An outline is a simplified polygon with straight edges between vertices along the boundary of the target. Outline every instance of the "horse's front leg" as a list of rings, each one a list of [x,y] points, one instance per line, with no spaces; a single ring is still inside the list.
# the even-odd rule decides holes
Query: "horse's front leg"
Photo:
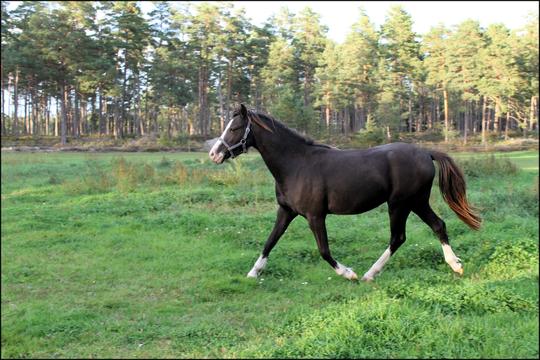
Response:
[[[307,218],[310,227],[315,236],[320,253],[323,259],[325,260],[333,267],[337,274],[342,276],[350,280],[357,280],[358,278],[356,274],[352,269],[345,266],[336,261],[331,255],[328,243],[327,234],[325,223],[325,216],[314,215],[308,215]]]
[[[269,254],[278,241],[285,231],[290,223],[298,214],[289,209],[280,205],[279,209],[278,209],[276,221],[273,229],[266,242],[262,253],[258,259],[255,263],[253,267],[247,275],[249,277],[256,278],[260,272],[266,265]]]

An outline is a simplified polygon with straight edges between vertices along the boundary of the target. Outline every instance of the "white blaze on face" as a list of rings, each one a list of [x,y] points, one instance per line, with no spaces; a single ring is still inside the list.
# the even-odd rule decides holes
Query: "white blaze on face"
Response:
[[[390,258],[391,257],[391,253],[390,248],[387,248],[383,254],[381,256],[364,275],[362,279],[362,280],[369,281],[373,280],[376,275],[381,271],[386,263]]]
[[[218,164],[222,162],[225,155],[224,151],[217,153],[218,149],[222,143],[221,139],[224,138],[234,120],[233,118],[228,124],[220,137],[212,147],[210,151],[209,152],[209,156],[211,160]]]

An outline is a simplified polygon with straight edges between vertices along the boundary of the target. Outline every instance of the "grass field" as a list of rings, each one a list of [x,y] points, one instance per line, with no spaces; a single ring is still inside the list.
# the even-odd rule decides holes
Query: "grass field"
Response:
[[[245,278],[273,226],[276,208],[272,178],[257,154],[249,154],[223,166],[214,166],[203,153],[135,153],[113,154],[68,153],[2,153],[1,279],[2,358],[173,357],[336,357],[539,358],[538,295],[538,151],[489,155],[455,154],[467,174],[469,199],[480,208],[485,223],[480,232],[470,231],[443,202],[435,185],[432,191],[431,206],[445,220],[453,249],[464,263],[465,276],[456,276],[444,261],[440,244],[428,227],[412,214],[408,221],[407,240],[374,283],[352,283],[340,277],[320,258],[314,239],[304,219],[297,217],[271,254],[267,268],[258,280]],[[333,257],[362,275],[387,247],[389,238],[387,209],[386,205],[357,216],[329,216],[327,224]]]

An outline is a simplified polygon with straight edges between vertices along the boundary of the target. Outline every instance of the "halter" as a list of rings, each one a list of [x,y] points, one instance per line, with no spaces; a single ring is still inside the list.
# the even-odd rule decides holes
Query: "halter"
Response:
[[[237,143],[233,145],[229,145],[224,139],[224,134],[221,135],[219,139],[225,147],[226,147],[230,154],[231,158],[235,158],[237,155],[235,156],[232,150],[236,149],[238,147],[242,146],[242,151],[239,155],[247,152],[246,141],[248,136],[250,132],[251,123],[251,119],[248,119],[248,123],[245,129],[244,135],[243,136],[241,140]]]

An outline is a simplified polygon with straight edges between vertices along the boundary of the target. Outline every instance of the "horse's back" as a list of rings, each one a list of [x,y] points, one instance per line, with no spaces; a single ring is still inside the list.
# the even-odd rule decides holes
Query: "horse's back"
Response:
[[[429,151],[408,143],[392,143],[363,150],[330,150],[328,156],[328,164],[322,165],[321,170],[326,180],[328,195],[329,209],[334,213],[355,213],[367,211],[387,201],[391,203],[409,200],[420,192],[430,189],[435,173],[435,169]]]

